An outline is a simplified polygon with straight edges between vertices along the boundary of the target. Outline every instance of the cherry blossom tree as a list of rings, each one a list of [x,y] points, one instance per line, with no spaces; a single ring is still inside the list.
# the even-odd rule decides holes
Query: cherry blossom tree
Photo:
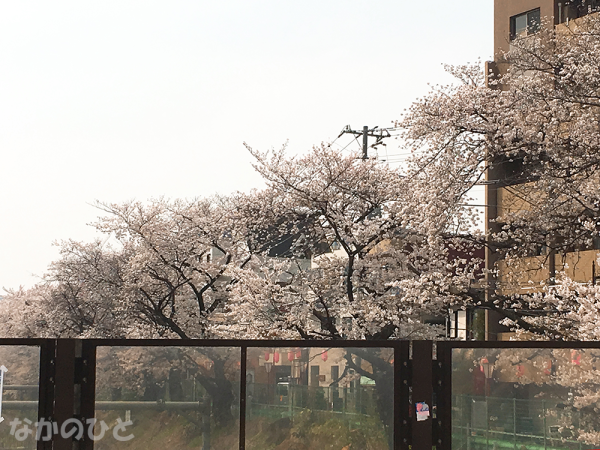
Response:
[[[560,292],[554,287],[560,275],[555,268],[556,255],[590,248],[600,229],[599,151],[600,147],[599,112],[600,78],[597,68],[600,62],[600,21],[596,15],[589,15],[567,26],[545,26],[535,35],[512,41],[510,50],[499,63],[499,71],[490,73],[487,81],[480,64],[447,68],[459,80],[456,84],[435,87],[429,95],[417,101],[397,124],[403,131],[403,138],[416,154],[411,163],[416,170],[428,174],[431,180],[445,180],[440,184],[431,184],[433,196],[439,191],[470,189],[488,173],[487,183],[509,192],[512,200],[504,198],[496,220],[490,224],[487,242],[492,254],[508,267],[521,267],[526,256],[541,255],[550,275],[538,288],[539,294],[507,298],[494,291],[494,285],[483,306],[504,313],[513,326],[550,338],[569,339],[590,338],[589,328],[581,325],[591,315],[578,313],[583,305],[597,309],[594,287],[582,298],[583,290],[566,282]],[[543,309],[543,317],[524,317],[510,311],[516,309]]]
[[[43,286],[37,286],[31,289],[20,288],[16,290],[8,290],[0,303],[0,327],[3,337],[38,338],[51,338],[57,336],[53,327],[54,321],[48,314],[50,310],[48,307],[48,290]]]
[[[99,230],[115,237],[125,249],[132,250],[123,276],[122,305],[127,316],[136,318],[160,335],[185,337],[208,337],[211,317],[222,305],[227,295],[227,287],[234,281],[227,273],[230,266],[242,267],[248,263],[250,256],[240,236],[240,227],[234,223],[225,199],[204,199],[190,202],[158,200],[146,205],[139,203],[128,203],[120,205],[98,204],[108,215],[100,219],[96,225]]]
[[[269,216],[284,217],[285,223],[294,225],[296,251],[313,256],[313,268],[304,271],[295,260],[261,262],[244,268],[237,276],[245,281],[235,285],[228,304],[227,323],[217,328],[220,334],[258,337],[383,339],[415,336],[432,336],[440,332],[425,324],[425,318],[434,315],[446,316],[449,306],[465,303],[458,293],[469,291],[477,261],[451,260],[448,256],[450,248],[465,246],[465,240],[455,236],[467,231],[470,223],[456,197],[447,202],[422,203],[425,194],[417,186],[420,181],[408,180],[398,171],[369,160],[361,160],[355,155],[344,155],[322,144],[303,157],[288,157],[285,149],[263,153],[248,148],[257,160],[255,167],[268,183],[268,189],[259,194],[277,201],[261,203],[268,206],[270,212],[253,211],[249,221]],[[284,271],[290,277],[287,282],[281,282]]]
[[[249,260],[254,243],[242,234],[243,228],[237,224],[227,199],[212,198],[187,202],[158,200],[144,204],[131,202],[119,205],[97,204],[106,213],[96,224],[96,228],[117,241],[112,247],[105,240],[87,244],[68,241],[60,244],[61,258],[51,264],[43,282],[29,291],[22,290],[10,293],[0,306],[4,309],[3,322],[0,327],[4,336],[19,337],[73,337],[152,338],[163,337],[198,338],[211,337],[211,327],[219,318],[220,310],[228,295],[228,287],[237,282],[228,271],[231,265],[241,269]],[[197,378],[212,398],[213,414],[220,425],[227,426],[233,419],[230,407],[234,397],[232,383],[223,375],[228,355],[206,348],[202,352],[212,363],[212,375],[199,372]],[[124,363],[117,367],[130,367],[130,377],[145,376],[138,366]],[[256,245],[267,245],[263,237]],[[117,350],[114,356],[118,360],[120,354]]]

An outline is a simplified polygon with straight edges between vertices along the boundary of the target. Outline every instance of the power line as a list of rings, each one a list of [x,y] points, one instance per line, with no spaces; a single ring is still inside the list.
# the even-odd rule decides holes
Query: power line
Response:
[[[344,151],[347,148],[352,144],[356,142],[357,144],[358,142],[358,138],[356,137],[355,136],[354,140],[350,141],[347,145],[343,147],[340,151]]]

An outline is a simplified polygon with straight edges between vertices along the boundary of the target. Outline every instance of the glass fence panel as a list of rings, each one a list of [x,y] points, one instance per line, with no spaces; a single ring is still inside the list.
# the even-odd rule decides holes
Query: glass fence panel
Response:
[[[239,397],[241,348],[209,347],[158,347],[132,346],[128,347],[98,347],[96,373],[95,433],[100,436],[104,427],[104,436],[96,438],[96,447],[105,450],[131,448],[151,450],[200,448],[204,450],[231,450],[239,448]]]
[[[393,430],[393,412],[394,372],[393,348],[319,348],[283,347],[279,348],[248,348],[247,359],[246,450],[353,448],[376,450],[387,450],[392,448]]]
[[[523,349],[515,348],[493,349],[469,349],[459,348],[452,351],[452,449],[486,450],[499,449],[532,450],[550,449],[581,450],[600,448],[600,349]]]
[[[36,423],[38,419],[38,407],[40,364],[40,348],[36,346],[15,346],[1,345],[0,350],[0,370],[2,374],[2,390],[0,399],[2,423],[0,425],[0,448],[5,449],[36,449]]]

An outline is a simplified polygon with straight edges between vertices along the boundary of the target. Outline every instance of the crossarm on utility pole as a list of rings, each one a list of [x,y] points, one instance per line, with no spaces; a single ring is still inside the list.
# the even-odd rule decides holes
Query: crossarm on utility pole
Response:
[[[387,129],[379,129],[378,133],[375,133],[379,126],[376,126],[372,129],[369,130],[368,126],[364,126],[362,131],[354,130],[351,129],[350,125],[347,125],[342,131],[339,135],[338,138],[345,134],[352,134],[357,136],[362,135],[363,139],[362,146],[362,159],[364,160],[368,159],[368,137],[376,137],[377,139],[376,143],[372,145],[374,146],[381,144],[383,139],[391,136]]]

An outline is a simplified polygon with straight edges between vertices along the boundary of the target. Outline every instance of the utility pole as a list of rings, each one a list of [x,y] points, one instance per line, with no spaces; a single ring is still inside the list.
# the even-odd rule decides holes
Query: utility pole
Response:
[[[374,137],[378,140],[370,146],[373,148],[383,143],[383,139],[391,136],[387,129],[381,129],[377,130],[379,126],[376,126],[372,129],[369,130],[368,126],[364,126],[362,131],[354,130],[351,129],[350,125],[347,125],[342,131],[338,137],[338,138],[345,134],[362,135],[363,139],[362,154],[362,159],[364,160],[368,159],[368,137]]]

